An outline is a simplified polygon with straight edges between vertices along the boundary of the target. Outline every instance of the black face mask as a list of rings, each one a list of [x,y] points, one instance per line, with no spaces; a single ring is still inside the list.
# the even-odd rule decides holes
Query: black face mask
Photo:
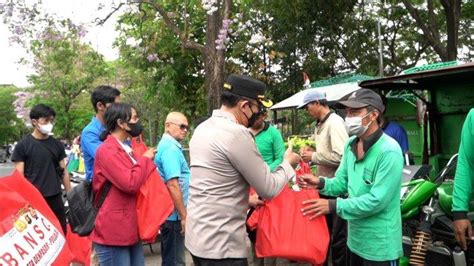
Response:
[[[136,122],[138,123],[127,123],[130,130],[126,130],[126,131],[130,136],[135,137],[139,136],[143,131],[143,127],[140,122]]]
[[[247,127],[249,128],[253,127],[253,126],[259,117],[260,116],[260,112],[254,113],[252,109],[251,110],[251,106],[250,109],[252,113],[252,114],[249,118],[244,112],[244,114],[246,117],[248,121],[248,123]]]

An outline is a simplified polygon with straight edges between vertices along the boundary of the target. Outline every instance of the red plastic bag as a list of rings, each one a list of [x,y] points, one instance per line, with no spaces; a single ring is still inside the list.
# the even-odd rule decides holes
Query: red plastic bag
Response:
[[[266,202],[253,213],[247,222],[249,226],[257,229],[256,243],[255,246],[257,257],[275,257],[284,258],[295,261],[306,262],[316,265],[321,264],[325,261],[329,243],[329,234],[326,222],[325,216],[321,216],[312,220],[310,220],[302,215],[301,210],[303,201],[310,199],[320,198],[318,192],[313,189],[304,189],[300,191],[294,191],[285,186],[281,193],[270,201]]]
[[[135,138],[132,138],[131,146],[133,150],[133,154],[136,156],[140,156],[148,150],[148,148],[142,138],[142,135],[139,136]]]
[[[296,176],[297,177],[299,177],[304,174],[312,174],[311,167],[310,167],[308,162],[301,161],[299,164],[299,168],[295,170]]]
[[[73,233],[69,225],[67,225],[67,231],[66,240],[70,250],[74,257],[73,262],[79,263],[83,265],[90,265],[91,256],[92,248],[92,241],[87,237],[81,237],[77,234]]]
[[[137,198],[137,215],[140,239],[145,242],[154,242],[161,226],[174,210],[174,205],[167,188],[158,172],[159,171],[154,171],[140,189]],[[140,156],[148,149],[145,143],[142,141],[140,135],[139,140],[132,139],[132,148],[135,156]]]
[[[0,178],[0,194],[2,198],[0,213],[0,265],[67,265],[72,261],[72,256],[68,247],[65,237],[58,220],[38,190],[21,175],[16,171],[9,177]]]

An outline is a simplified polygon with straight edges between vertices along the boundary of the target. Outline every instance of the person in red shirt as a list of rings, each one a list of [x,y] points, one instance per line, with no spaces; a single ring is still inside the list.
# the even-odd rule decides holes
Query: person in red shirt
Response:
[[[127,138],[136,137],[141,134],[143,129],[140,123],[136,110],[130,105],[123,103],[113,103],[105,113],[106,129],[101,137],[105,140],[97,151],[94,166],[92,186],[95,194],[100,195],[106,184],[111,183],[110,188],[101,207],[98,212],[95,222],[95,227],[91,234],[91,238],[101,266],[132,265],[144,265],[144,252],[139,238],[136,207],[136,196],[141,186],[156,168],[153,159],[156,152],[154,148],[148,150],[140,157],[133,156],[131,148],[126,143]]]

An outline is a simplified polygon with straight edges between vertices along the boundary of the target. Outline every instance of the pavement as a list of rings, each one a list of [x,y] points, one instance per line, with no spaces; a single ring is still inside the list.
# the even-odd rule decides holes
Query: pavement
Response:
[[[14,164],[10,162],[6,162],[8,163],[0,163],[0,178],[6,176],[10,175],[13,172],[14,168]]]

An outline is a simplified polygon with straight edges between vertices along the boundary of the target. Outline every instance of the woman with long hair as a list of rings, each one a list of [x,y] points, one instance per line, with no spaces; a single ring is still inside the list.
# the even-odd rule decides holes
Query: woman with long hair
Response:
[[[94,193],[100,198],[106,187],[110,187],[98,212],[91,238],[101,266],[144,265],[144,257],[143,248],[139,238],[136,207],[136,196],[141,186],[156,168],[153,161],[156,150],[151,148],[141,156],[134,156],[131,149],[126,143],[127,139],[140,135],[143,129],[141,125],[135,108],[125,103],[113,103],[105,113],[106,129],[101,137],[106,141],[98,148],[95,159],[92,184]]]

